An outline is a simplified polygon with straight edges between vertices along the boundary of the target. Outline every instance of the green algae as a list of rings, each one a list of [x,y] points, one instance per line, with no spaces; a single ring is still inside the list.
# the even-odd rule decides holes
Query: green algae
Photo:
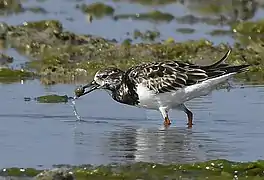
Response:
[[[243,163],[233,162],[221,159],[204,162],[202,162],[187,164],[178,164],[164,165],[152,163],[143,163],[143,162],[126,165],[113,165],[94,167],[89,166],[80,168],[81,167],[77,167],[73,168],[74,175],[77,179],[90,178],[98,179],[103,177],[109,179],[163,179],[166,177],[167,179],[188,178],[201,178],[211,179],[215,178],[222,179],[233,179],[235,176],[239,178],[245,178],[260,177],[264,178],[263,169],[264,169],[263,164],[264,161],[260,161],[248,163]]]
[[[53,179],[57,176],[57,179],[74,179],[78,180],[91,179],[107,179],[112,180],[131,179],[142,179],[146,180],[159,179],[215,179],[223,180],[234,179],[264,179],[264,161],[262,160],[251,162],[246,162],[242,163],[229,161],[224,159],[220,159],[216,160],[212,160],[204,162],[200,162],[184,164],[171,164],[167,165],[152,163],[147,163],[141,162],[121,165],[119,164],[113,164],[97,166],[88,165],[72,166],[68,165],[55,168],[56,169],[47,170],[23,169],[17,168],[3,169],[0,171],[0,175],[5,177],[10,176],[17,177],[15,176],[34,177],[37,179]]]
[[[126,0],[128,1],[132,3],[138,3],[142,5],[166,5],[171,4],[177,2],[177,0]],[[126,1],[124,0],[112,0],[115,2],[121,2]]]
[[[178,17],[175,17],[176,21],[180,24],[191,24],[191,25],[199,23],[203,23],[208,25],[212,25],[214,26],[219,25],[228,24],[227,20],[225,19],[220,18],[222,17],[213,17],[215,18],[209,17],[200,17],[190,14],[191,15],[186,15]]]
[[[10,168],[5,168],[1,170],[0,171],[0,176],[7,176],[24,177],[33,177],[37,175],[42,171],[40,170],[39,170],[32,168],[21,168],[14,167]]]
[[[21,80],[29,79],[34,77],[34,73],[28,71],[22,70],[24,69],[19,70],[15,70],[8,68],[1,68],[0,71],[0,82],[7,82],[5,83],[11,82],[15,82]]]
[[[39,103],[67,103],[68,101],[68,96],[66,95],[61,96],[61,95],[52,94],[50,95],[40,96],[34,99]]]
[[[48,13],[44,8],[40,7],[31,7],[27,8],[27,10],[28,11],[32,12],[36,14],[37,13],[43,14],[47,14]]]
[[[66,95],[61,95],[53,94],[49,94],[51,95],[46,95],[33,98],[29,97],[24,97],[24,101],[33,101],[33,100],[38,102],[39,103],[67,103],[69,99],[70,98]]]
[[[85,4],[77,5],[76,8],[79,8],[83,13],[87,13],[98,18],[101,18],[105,16],[113,15],[115,11],[114,8],[108,5],[102,4],[104,3],[96,2],[98,3],[94,3],[89,5]]]
[[[179,28],[177,29],[176,30],[176,31],[181,33],[184,34],[191,34],[195,32],[195,29],[191,28]]]
[[[145,13],[128,14],[123,14],[115,15],[114,18],[115,20],[124,19],[129,19],[140,20],[157,21],[163,21],[168,22],[173,20],[174,18],[174,16],[169,13],[167,13],[159,11],[155,10],[157,11],[152,11]]]
[[[216,30],[211,31],[209,34],[212,36],[223,36],[227,35],[228,36],[233,35],[233,32],[229,30],[216,29]]]

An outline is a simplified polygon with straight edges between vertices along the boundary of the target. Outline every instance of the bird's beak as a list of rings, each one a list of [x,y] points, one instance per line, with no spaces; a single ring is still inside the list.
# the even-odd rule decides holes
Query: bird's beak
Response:
[[[94,80],[89,83],[83,86],[79,87],[75,89],[75,93],[76,97],[79,97],[89,93],[101,87],[99,86],[101,85],[97,84]],[[85,91],[88,87],[89,89],[86,91]]]
[[[84,86],[83,85],[84,90],[87,88],[89,88],[89,90],[83,93],[86,94],[87,94],[99,88],[101,86],[94,81],[94,80],[92,81],[88,84]]]

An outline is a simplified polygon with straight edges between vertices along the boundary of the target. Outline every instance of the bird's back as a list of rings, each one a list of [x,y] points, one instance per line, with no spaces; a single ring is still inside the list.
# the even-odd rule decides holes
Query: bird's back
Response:
[[[162,104],[163,101],[168,103],[178,101],[176,104],[183,103],[183,102],[194,98],[200,96],[208,94],[212,90],[220,83],[226,80],[233,75],[244,70],[249,65],[245,65],[233,66],[222,62],[227,59],[230,52],[229,50],[220,60],[215,63],[208,65],[200,65],[178,61],[155,62],[142,64],[131,68],[127,71],[126,71],[123,79],[124,87],[128,88],[128,92],[134,94],[137,99],[138,97],[138,103],[143,105],[143,103],[145,107],[151,107],[155,108],[158,106],[155,104]]]
[[[144,85],[148,88],[156,93],[160,93],[172,91],[200,83],[209,79],[215,78],[229,74],[236,73],[240,72],[249,66],[247,65],[232,66],[222,62],[226,60],[231,51],[229,50],[220,60],[213,64],[203,66],[195,64],[176,61],[157,62],[149,63],[144,64],[133,67],[128,70],[125,75],[126,76],[125,81],[134,84],[140,84],[140,83]]]

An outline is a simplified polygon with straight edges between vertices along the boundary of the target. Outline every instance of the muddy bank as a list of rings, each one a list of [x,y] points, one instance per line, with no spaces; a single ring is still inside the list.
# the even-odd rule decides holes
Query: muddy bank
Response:
[[[215,160],[204,162],[189,164],[180,164],[164,165],[152,163],[143,163],[143,162],[126,165],[121,165],[115,164],[98,166],[86,165],[77,166],[63,165],[57,165],[55,169],[49,170],[38,170],[30,168],[12,168],[2,169],[0,173],[1,177],[8,177],[8,176],[25,178],[26,177],[35,177],[35,179],[40,179],[44,180],[49,179],[65,179],[69,180],[76,179],[100,179],[104,178],[111,179],[163,179],[163,178],[170,179],[194,179],[231,179],[235,178],[244,179],[264,179],[264,173],[263,175],[264,166],[264,162],[260,161],[244,163],[233,162],[225,160],[219,159],[221,160]]]
[[[204,39],[179,43],[170,38],[161,42],[132,44],[130,40],[126,40],[122,43],[119,43],[115,40],[106,39],[92,35],[85,35],[75,34],[71,32],[65,31],[61,23],[55,20],[45,20],[36,22],[27,22],[18,26],[10,26],[5,23],[0,23],[0,37],[5,43],[14,48],[23,55],[28,57],[31,60],[26,64],[27,70],[34,70],[40,76],[47,79],[48,83],[56,83],[57,80],[67,82],[76,78],[89,76],[99,69],[108,66],[115,66],[122,69],[126,69],[134,65],[144,62],[171,60],[176,59],[200,64],[211,63],[221,58],[230,47],[226,44],[215,45],[208,40]],[[232,27],[235,35],[245,38],[249,38],[248,31],[256,37],[247,43],[242,42],[239,38],[237,43],[232,48],[232,52],[227,61],[235,65],[247,63],[251,65],[249,72],[244,74],[243,79],[247,81],[263,81],[264,77],[264,66],[263,41],[261,33],[264,27],[262,22],[254,22],[258,28],[253,28],[248,30],[248,26],[241,23],[236,24]],[[151,39],[159,35],[159,32],[152,32],[146,31],[147,35],[137,32],[135,37],[147,37]],[[256,35],[256,29],[260,32]]]

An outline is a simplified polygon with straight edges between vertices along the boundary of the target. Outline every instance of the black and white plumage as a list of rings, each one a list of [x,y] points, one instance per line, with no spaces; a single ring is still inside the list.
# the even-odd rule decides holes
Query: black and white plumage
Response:
[[[132,67],[125,72],[119,69],[113,67],[102,70],[100,70],[96,73],[92,82],[78,89],[78,97],[88,93],[98,88],[109,90],[113,99],[121,103],[151,109],[159,110],[163,116],[165,125],[169,125],[170,121],[168,117],[168,113],[170,109],[178,109],[184,111],[188,117],[188,126],[192,127],[192,120],[193,116],[191,111],[184,105],[185,102],[197,97],[206,95],[212,91],[218,84],[227,80],[234,75],[245,70],[250,65],[244,65],[232,66],[225,63],[224,62],[228,57],[231,51],[230,49],[220,60],[213,64],[204,66],[195,64],[176,61],[157,62],[147,63]],[[84,90],[90,86],[90,90],[86,91]]]

